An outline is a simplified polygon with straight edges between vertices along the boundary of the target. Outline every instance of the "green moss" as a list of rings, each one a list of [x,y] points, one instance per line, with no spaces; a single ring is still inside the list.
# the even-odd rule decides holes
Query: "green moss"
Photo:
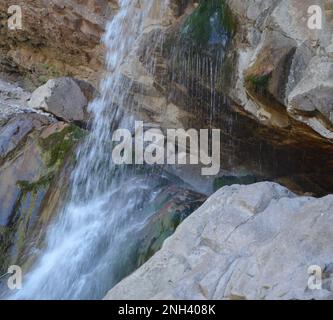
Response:
[[[154,222],[154,229],[150,231],[150,239],[146,238],[145,240],[140,240],[140,248],[138,251],[138,256],[137,267],[141,266],[153,256],[156,252],[160,250],[165,240],[171,236],[175,231],[180,224],[191,212],[179,212],[179,209],[174,212],[164,216],[159,220]]]
[[[267,90],[268,88],[270,77],[269,73],[268,75],[255,76],[253,75],[247,77],[246,81],[249,83],[252,88],[258,91],[259,90]]]
[[[17,186],[20,188],[22,193],[25,194],[29,193],[30,192],[35,192],[42,188],[44,188],[48,186],[51,182],[54,177],[54,175],[52,174],[50,174],[43,177],[37,181],[31,183],[27,181],[19,181],[17,182]]]
[[[36,72],[39,74],[38,79],[37,77],[38,85],[42,85],[46,83],[49,79],[54,78],[60,77],[62,75],[61,74],[56,67],[47,63],[43,63],[45,64],[41,64],[35,65]]]
[[[189,38],[193,41],[195,45],[203,46],[207,46],[210,41],[217,42],[224,37],[232,35],[236,29],[236,21],[234,18],[230,9],[224,0],[212,0],[210,1],[201,1],[197,9],[193,13],[185,22],[181,31],[183,39]]]
[[[31,222],[34,212],[39,206],[36,202],[40,188],[47,188],[49,184],[43,184],[38,189],[38,187],[30,193],[25,194],[23,193],[21,197],[21,209],[23,214],[21,214],[20,219],[16,225],[17,226],[16,239],[15,243],[17,259],[19,259],[23,251],[26,244],[26,239],[29,232],[29,226]]]
[[[22,180],[15,182],[20,191],[12,211],[10,221],[6,227],[0,227],[0,271],[4,270],[11,264],[21,264],[24,260],[24,255],[31,239],[31,231],[36,225],[36,220],[48,190],[55,177],[57,177],[60,169],[63,165],[68,155],[70,155],[78,141],[85,135],[85,131],[74,125],[67,125],[61,130],[50,135],[44,139],[40,137],[39,133],[35,133],[33,136],[38,141],[40,157],[35,161],[42,161],[43,163],[40,168],[38,181],[30,181]],[[29,239],[26,238],[29,234]]]
[[[48,167],[59,166],[62,164],[65,158],[68,153],[76,143],[84,137],[85,133],[82,129],[74,125],[69,125],[62,130],[51,135],[45,139],[41,139],[40,142],[41,146],[46,150],[48,154],[48,158],[47,165]]]
[[[49,79],[50,78],[44,75],[42,75],[38,77],[38,81],[39,85],[42,85],[46,83]]]
[[[7,270],[7,269],[10,264],[10,258],[8,253],[8,249],[11,245],[11,241],[10,241],[12,233],[12,229],[9,227],[0,226],[0,273],[1,275],[8,271]]]
[[[231,88],[233,81],[234,71],[234,67],[236,64],[236,58],[235,54],[231,54],[226,57],[221,66],[218,70],[218,73],[216,77],[217,78],[215,86],[216,92],[227,92],[228,88]]]
[[[51,69],[49,68],[51,67],[47,64],[42,64],[42,67],[47,70]]]
[[[193,212],[206,200],[193,194],[182,194],[179,190],[175,191],[169,190],[168,192],[164,192],[155,199],[154,203],[150,209],[155,213],[151,217],[147,225],[142,232],[143,236],[139,238],[138,243],[136,267],[137,269],[139,267],[152,257],[156,252],[160,250],[165,240],[173,234],[182,221],[188,217]]]

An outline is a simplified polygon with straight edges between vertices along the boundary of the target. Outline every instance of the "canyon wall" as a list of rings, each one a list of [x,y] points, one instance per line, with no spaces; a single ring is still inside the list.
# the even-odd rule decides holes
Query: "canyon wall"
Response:
[[[131,111],[139,119],[164,131],[168,128],[220,128],[222,133],[221,154],[221,173],[215,178],[202,178],[197,167],[187,166],[172,167],[169,171],[191,185],[198,193],[186,193],[185,201],[195,199],[198,207],[205,194],[229,184],[271,180],[286,186],[295,193],[308,196],[323,196],[333,192],[333,115],[333,19],[332,1],[266,0],[259,1],[249,0],[207,1],[171,0],[162,21],[155,18],[160,2],[156,0],[146,21],[144,30],[122,65],[123,82],[130,90],[129,105],[135,105]],[[3,79],[0,84],[0,157],[1,199],[0,212],[1,262],[27,261],[31,247],[27,243],[38,244],[53,214],[62,203],[69,176],[75,163],[75,148],[89,129],[86,106],[97,93],[94,88],[103,77],[105,50],[100,40],[105,30],[106,24],[118,10],[118,2],[114,0],[59,0],[17,1],[5,0],[0,3],[0,72]],[[270,199],[258,216],[272,216],[263,212],[269,209],[273,200],[280,203],[271,210],[276,213],[285,200],[310,225],[309,208],[313,204],[330,212],[330,199],[299,198],[274,184],[258,191],[258,199]],[[265,283],[259,288],[242,287],[228,280],[225,284],[237,288],[214,293],[212,287],[219,284],[217,274],[206,280],[212,284],[194,290],[199,297],[232,298],[261,297]],[[323,13],[323,28],[314,32],[307,27],[308,7],[315,3],[321,6]],[[11,4],[22,5],[23,29],[12,31],[7,29],[8,8]],[[157,287],[147,293],[147,297],[180,297],[181,288]],[[252,225],[238,232],[241,239],[246,231],[257,233],[263,231],[269,240],[276,234],[263,228],[260,221],[257,226]],[[116,290],[117,294],[135,296],[131,283],[136,281],[135,275]],[[242,197],[243,190],[255,193],[254,189],[230,188],[216,195],[224,204],[224,193],[237,192]],[[176,280],[184,279],[185,286],[193,286],[193,278],[175,272]],[[220,251],[225,239],[216,246],[214,236],[205,248]],[[149,254],[143,251],[141,264],[159,249],[164,236]],[[263,297],[275,297],[289,290],[286,286],[279,291],[269,290]],[[276,222],[288,231],[286,225],[295,223],[294,216]],[[234,256],[248,248],[241,244],[230,249]],[[47,105],[42,100],[52,94],[60,95]],[[286,297],[307,296],[302,287],[300,293],[287,293]],[[218,216],[223,211],[206,207],[198,212],[207,210]],[[272,242],[258,253],[264,255],[267,248],[275,248],[276,243]],[[315,238],[324,225],[319,225],[310,235]],[[65,112],[59,107],[62,101],[70,101]],[[312,255],[330,269],[330,262]],[[296,259],[289,272],[300,266],[300,261]],[[151,272],[143,269],[137,272],[145,277]],[[244,260],[241,270],[246,270],[248,261]],[[78,99],[61,99],[67,94]],[[235,210],[243,217],[243,207]],[[156,230],[152,226],[150,232],[155,237]],[[304,234],[298,234],[298,241],[302,241]],[[252,218],[253,213],[247,212],[244,216]],[[196,239],[205,242],[200,234]],[[71,91],[65,91],[69,82]],[[273,255],[269,261],[277,261]],[[153,265],[157,258],[145,267]],[[185,268],[177,262],[176,267]],[[168,256],[175,256],[173,250]]]

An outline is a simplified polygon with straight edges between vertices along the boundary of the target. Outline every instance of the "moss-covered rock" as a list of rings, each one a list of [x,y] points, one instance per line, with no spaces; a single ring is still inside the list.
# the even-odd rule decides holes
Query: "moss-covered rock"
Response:
[[[224,46],[229,37],[236,31],[236,21],[231,12],[228,6],[224,0],[212,0],[210,1],[201,1],[198,7],[187,19],[182,27],[181,34],[183,40],[190,40],[194,46],[205,47],[212,45],[216,45],[220,44]]]
[[[154,203],[152,210],[155,212],[151,217],[147,225],[141,232],[141,236],[138,242],[138,245],[136,259],[136,267],[139,267],[147,261],[159,250],[160,250],[165,240],[174,233],[179,224],[199,207],[207,198],[201,194],[184,189],[180,189],[175,187],[169,187],[160,194]]]
[[[59,167],[64,162],[65,158],[68,154],[68,152],[72,150],[73,145],[74,145],[81,139],[85,136],[85,132],[77,126],[73,125],[68,125],[60,131],[55,132],[44,139],[45,138],[39,138],[39,143],[46,153],[48,158],[46,162],[48,167]]]
[[[246,81],[252,89],[263,94],[265,94],[266,91],[267,93],[269,82],[270,76],[269,74],[266,74],[262,75],[251,75],[246,78]]]
[[[0,272],[4,272],[9,264],[24,263],[25,259],[23,256],[30,244],[29,241],[34,233],[37,225],[40,229],[41,215],[52,215],[44,209],[50,204],[46,203],[50,197],[49,190],[59,180],[65,164],[69,160],[73,160],[72,156],[76,145],[84,135],[84,131],[74,125],[51,121],[51,123],[28,132],[15,147],[7,157],[3,159],[0,169],[1,188],[0,193],[0,263]],[[62,185],[58,185],[59,189],[63,190],[67,184],[62,180]],[[50,219],[44,219],[46,223]]]
[[[191,107],[190,113],[200,110],[201,114],[196,117],[200,119],[206,117],[211,119],[216,115],[212,113],[220,114],[221,110],[225,109],[225,103],[228,99],[224,95],[225,82],[229,80],[228,75],[232,74],[232,70],[234,66],[230,59],[226,59],[227,54],[236,30],[236,20],[233,15],[227,4],[224,0],[214,0],[210,1],[201,1],[196,9],[180,24],[179,29],[173,34],[169,34],[166,40],[165,55],[171,57],[169,75],[170,73],[175,84],[172,86],[170,96],[176,98],[172,102],[176,105],[182,105],[186,108]],[[205,120],[202,119],[200,125],[202,128]]]
[[[114,284],[118,283],[122,279],[127,276],[151,258],[156,252],[160,250],[165,240],[173,234],[180,223],[196,210],[207,198],[206,196],[178,186],[174,182],[168,181],[159,181],[157,188],[153,191],[158,194],[151,202],[147,203],[140,214],[148,220],[142,219],[142,227],[134,233],[132,238],[126,241],[126,252],[121,255],[114,264],[115,273],[114,276]]]

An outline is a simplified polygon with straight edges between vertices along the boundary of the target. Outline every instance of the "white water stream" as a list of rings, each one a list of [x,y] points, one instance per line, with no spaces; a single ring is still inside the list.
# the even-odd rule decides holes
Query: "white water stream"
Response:
[[[131,168],[119,168],[114,165],[111,158],[112,150],[111,142],[112,134],[117,127],[131,127],[133,119],[124,113],[124,105],[128,99],[130,84],[122,78],[120,67],[135,45],[137,38],[143,31],[144,23],[153,11],[156,16],[156,8],[152,8],[155,1],[147,0],[138,1],[128,0],[119,0],[119,11],[107,26],[107,30],[103,40],[107,48],[106,64],[108,73],[100,87],[101,96],[89,105],[93,114],[92,129],[86,141],[80,148],[77,155],[78,163],[72,175],[70,195],[67,204],[48,231],[45,248],[30,272],[24,279],[23,288],[10,298],[17,299],[100,299],[119,279],[126,269],[126,257],[131,248],[132,234],[143,226],[146,220],[142,210],[143,205],[153,201],[158,189],[158,183],[146,176],[135,175]],[[163,5],[161,5],[157,14],[163,15]],[[162,4],[166,4],[167,0],[162,0]],[[131,107],[126,105],[127,111]]]

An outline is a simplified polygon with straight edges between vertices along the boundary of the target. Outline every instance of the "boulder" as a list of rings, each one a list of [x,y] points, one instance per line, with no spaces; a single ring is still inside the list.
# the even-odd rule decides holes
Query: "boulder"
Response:
[[[87,109],[88,101],[84,93],[76,81],[75,82],[72,78],[64,77],[63,78],[51,79],[44,85],[38,88],[34,91],[28,104],[32,108],[45,111],[52,114],[58,118],[70,122],[84,122],[88,120]]]
[[[333,125],[333,60],[327,57],[319,57],[315,56],[310,62],[302,79],[290,94],[288,98],[288,108],[290,112],[305,112],[313,115],[318,112],[328,121]]]
[[[104,299],[259,299],[333,299],[332,251],[333,235],[333,196],[317,199],[310,197],[298,197],[287,189],[275,183],[263,182],[247,186],[235,185],[222,188],[207,200],[208,201],[181,224],[172,237],[166,240],[161,250],[139,269],[112,289]],[[308,283],[313,284],[311,277],[313,270],[317,270],[318,276],[322,276],[321,290],[316,290]]]

